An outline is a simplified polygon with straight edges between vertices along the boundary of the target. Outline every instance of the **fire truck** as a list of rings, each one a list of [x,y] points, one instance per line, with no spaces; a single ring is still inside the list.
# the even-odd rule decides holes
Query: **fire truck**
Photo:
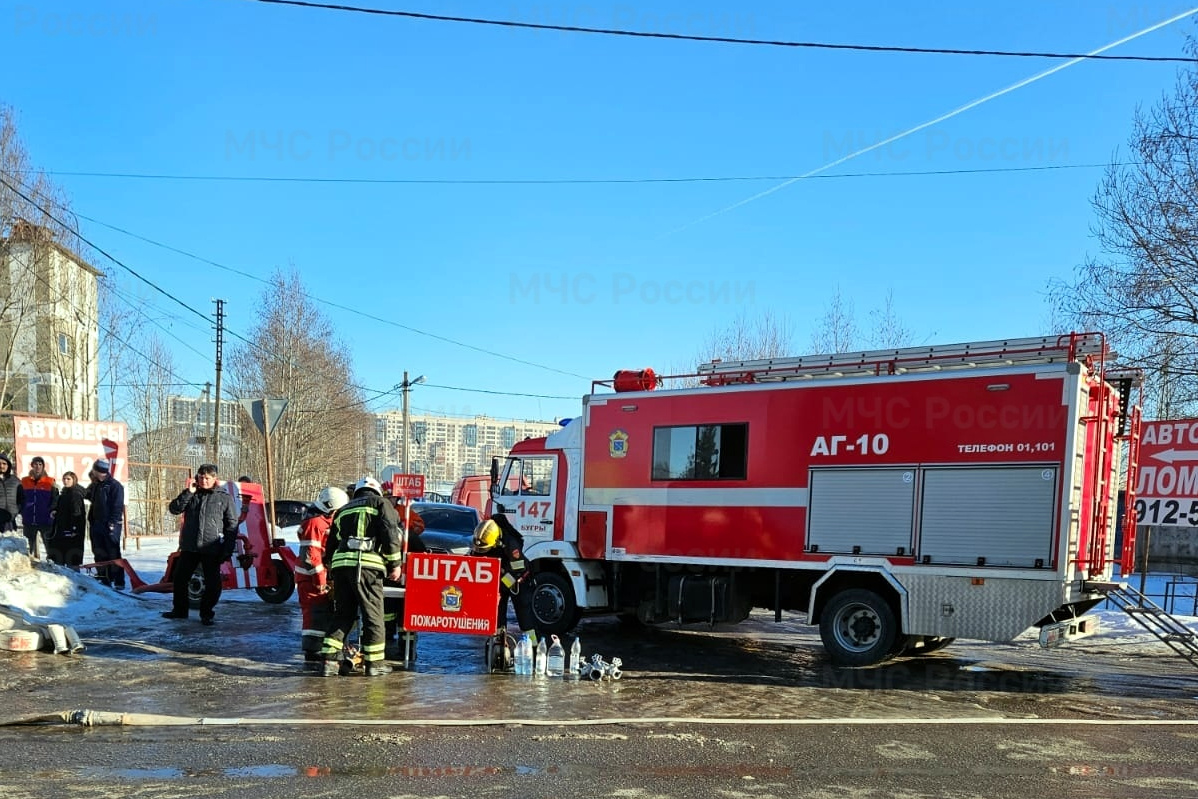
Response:
[[[1120,474],[1126,475],[1126,508],[1132,508],[1139,412],[1131,397],[1139,381],[1112,368],[1113,354],[1099,333],[1078,334],[844,354],[702,364],[695,375],[661,379],[650,370],[618,372],[582,398],[583,413],[546,437],[518,442],[496,475],[492,503],[522,532],[533,571],[534,608],[541,631],[563,634],[585,614],[614,613],[646,623],[736,623],[756,608],[806,612],[833,663],[860,666],[938,650],[957,638],[1008,641],[1037,626],[1044,647],[1094,634],[1097,622],[1085,614],[1101,601],[1118,560],[1128,574],[1134,554],[1134,516],[1115,517]],[[1122,550],[1116,553],[1116,527],[1123,527]]]

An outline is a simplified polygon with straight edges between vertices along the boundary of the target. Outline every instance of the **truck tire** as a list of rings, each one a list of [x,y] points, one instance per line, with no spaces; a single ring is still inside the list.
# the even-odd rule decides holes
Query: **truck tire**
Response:
[[[894,644],[899,632],[893,612],[887,602],[875,592],[862,589],[850,589],[835,595],[822,613],[820,623],[821,640],[831,659],[839,665],[854,666],[867,666],[881,662],[892,656]]]
[[[531,588],[533,592],[531,604],[538,632],[544,635],[562,635],[575,628],[581,617],[581,612],[574,599],[573,587],[567,578],[557,573],[545,571],[533,575]]]
[[[938,651],[946,647],[955,641],[955,637],[924,637],[918,643],[910,644],[904,648],[902,655],[907,656],[921,656],[930,654]]]
[[[260,598],[271,604],[283,604],[293,595],[295,587],[294,576],[281,559],[275,558],[271,562],[275,571],[277,585],[272,587],[259,586],[255,589]]]

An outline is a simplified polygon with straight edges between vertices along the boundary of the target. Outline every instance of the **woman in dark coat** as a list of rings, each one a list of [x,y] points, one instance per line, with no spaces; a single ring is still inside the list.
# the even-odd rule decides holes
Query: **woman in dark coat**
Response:
[[[67,566],[77,571],[83,559],[87,528],[83,488],[78,485],[77,476],[73,471],[63,473],[62,481],[63,486],[53,513],[53,526],[51,536],[47,544],[47,557],[56,563]]]

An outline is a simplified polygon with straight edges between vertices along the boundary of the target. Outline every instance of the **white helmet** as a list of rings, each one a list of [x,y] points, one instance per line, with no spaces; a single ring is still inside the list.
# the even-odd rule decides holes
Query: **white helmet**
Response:
[[[376,479],[370,476],[367,476],[360,479],[354,486],[354,496],[358,496],[365,490],[369,490],[382,497],[382,490],[380,484]]]
[[[329,514],[343,506],[349,501],[348,494],[342,489],[337,487],[329,486],[322,489],[319,493],[314,504],[319,511],[324,514]]]

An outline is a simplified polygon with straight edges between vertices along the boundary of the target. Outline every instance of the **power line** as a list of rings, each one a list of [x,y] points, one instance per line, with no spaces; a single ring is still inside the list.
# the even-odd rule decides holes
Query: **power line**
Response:
[[[68,171],[48,171],[46,175],[60,177],[89,177],[98,178],[182,181],[393,185],[615,185],[744,182],[782,180],[799,180],[957,175],[1085,169],[1135,165],[1135,163],[1107,163],[1065,164],[1013,167],[842,173],[832,174],[723,176],[692,176],[669,178],[561,178],[539,179],[399,179],[377,178],[325,178],[301,176],[267,176],[205,175]]]
[[[425,383],[425,387],[474,393],[532,398],[574,400],[580,400],[581,396],[563,395],[550,395],[527,393],[477,389],[462,387],[441,385]]]
[[[761,39],[669,33],[527,22],[523,21],[441,15],[329,3],[310,2],[306,0],[252,0],[261,3],[440,22],[446,22],[512,28],[653,39],[808,49],[919,54],[983,56],[1152,62],[1197,63],[1198,58],[1156,56],[1108,55],[1029,51],[1019,51],[872,45]]]
[[[113,263],[121,267],[155,291],[165,296],[202,319],[209,320],[208,316],[163,289],[100,247],[83,236],[76,230],[75,235],[83,242]],[[1,173],[0,182],[17,195],[42,211],[47,217],[67,230],[71,230],[45,207],[12,185]]]
[[[478,352],[482,354],[560,374],[571,377],[587,380],[585,376],[501,353],[417,328],[389,319],[373,315],[359,309],[334,302],[325,297],[316,297],[304,292],[304,296],[326,306],[343,310],[369,320],[407,331],[422,336]],[[232,273],[269,285],[270,281],[249,273],[165,244],[87,216],[78,213],[79,217],[140,240]],[[253,346],[257,346],[239,334],[232,333],[239,339]]]

